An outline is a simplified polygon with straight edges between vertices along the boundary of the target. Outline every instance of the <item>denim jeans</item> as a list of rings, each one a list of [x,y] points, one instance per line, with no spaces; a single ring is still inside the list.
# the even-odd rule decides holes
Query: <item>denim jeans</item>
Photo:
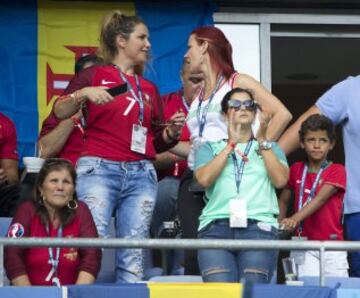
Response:
[[[109,227],[111,216],[115,210],[116,220],[116,237],[121,238],[142,239],[148,237],[151,218],[156,198],[157,188],[157,177],[151,161],[144,160],[133,162],[117,162],[94,157],[81,157],[77,164],[77,194],[80,200],[85,201],[91,210],[98,232],[101,237],[109,237]],[[142,279],[144,271],[144,253],[142,249],[132,249],[122,248],[116,250],[116,283],[131,282],[135,282]]]
[[[180,180],[179,178],[171,177],[166,177],[158,182],[158,189],[156,202],[154,210],[153,215],[151,226],[152,233],[156,238],[160,231],[161,226],[164,221],[170,221],[174,219],[175,214],[179,188]]]
[[[151,231],[154,238],[160,237],[161,228],[164,221],[174,221],[176,214],[176,209],[178,194],[179,189],[180,179],[172,176],[167,176],[158,182],[158,188],[157,197],[152,219],[151,226]],[[165,254],[166,261],[167,267],[164,273],[174,275],[178,274],[181,270],[181,265],[183,257],[183,250],[163,250],[161,254]]]
[[[257,283],[268,283],[270,282],[277,263],[278,250],[241,250],[237,251],[233,250],[215,249],[202,249],[198,251],[198,257],[199,265],[204,282],[237,282],[241,281]],[[252,220],[248,220],[248,228],[229,228],[229,219],[220,219],[214,221],[199,231],[198,238],[205,239],[222,239],[241,240],[245,239],[256,240],[274,240],[278,239],[277,229],[272,226]]]

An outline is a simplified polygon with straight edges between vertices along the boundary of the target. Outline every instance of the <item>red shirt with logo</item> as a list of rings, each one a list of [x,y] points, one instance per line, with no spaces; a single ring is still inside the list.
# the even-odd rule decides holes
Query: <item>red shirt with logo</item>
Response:
[[[17,144],[17,140],[16,129],[14,124],[13,121],[2,113],[0,113],[0,159],[9,159],[18,160]]]
[[[165,122],[169,120],[177,111],[181,110],[187,115],[188,111],[188,107],[184,103],[183,98],[182,100],[183,94],[183,90],[178,90],[180,91],[175,92],[162,96],[162,100],[164,105],[164,116]],[[173,166],[165,170],[159,170],[157,171],[159,179],[160,180],[165,177],[170,176],[174,176],[174,166]],[[185,125],[182,130],[179,141],[190,141],[190,134],[187,125]],[[179,160],[178,163],[179,168],[178,169],[178,175],[175,177],[181,177],[187,167],[187,160]]]
[[[329,198],[325,204],[320,209],[304,220],[303,225],[303,230],[300,236],[308,237],[309,240],[343,240],[343,227],[341,222],[342,220],[343,202],[346,186],[346,176],[345,167],[340,164],[336,164],[330,163],[324,170],[321,176],[315,192],[316,196],[324,184],[329,184],[335,186],[338,190],[333,196]],[[294,211],[297,212],[299,208],[299,198],[302,175],[305,163],[301,162],[297,162],[290,167],[290,176],[288,184],[288,188],[292,190],[295,196],[294,205]],[[311,188],[316,178],[317,173],[308,172],[305,180],[304,189],[303,204],[306,202],[309,196]]]
[[[88,100],[86,103],[86,135],[84,143],[84,147],[83,156],[95,156],[116,161],[136,161],[144,159],[154,159],[156,152],[161,152],[170,148],[175,144],[166,144],[162,137],[162,133],[163,127],[158,124],[163,123],[162,104],[158,91],[154,84],[140,76],[138,76],[144,104],[144,120],[142,124],[147,130],[146,147],[145,154],[143,154],[131,151],[131,141],[133,125],[139,123],[139,104],[130,91],[115,97],[113,101],[103,105],[97,105]],[[119,70],[114,65],[107,65],[103,66],[97,66],[86,69],[77,75],[70,83],[67,90],[77,90],[87,86],[102,86],[111,88],[124,83],[119,74]],[[135,80],[135,76],[125,75],[137,95],[138,92]]]
[[[49,262],[49,252],[48,248],[36,248],[8,247],[5,250],[4,264],[8,278],[11,280],[21,275],[27,274],[32,285],[52,285],[52,282],[45,280],[52,268]],[[101,250],[90,248],[61,248],[60,253],[57,274],[61,285],[75,284],[79,271],[85,271],[91,274],[96,278],[98,272],[100,268],[101,258]],[[26,201],[20,205],[13,219],[8,232],[8,237],[52,237],[56,238],[58,234],[58,229],[55,229],[50,225],[48,233],[38,214],[32,201]],[[78,202],[78,207],[75,215],[71,222],[64,227],[62,237],[66,238],[85,237],[98,237],[97,231],[91,214],[86,204],[82,202]],[[54,259],[56,255],[56,248],[53,248]]]

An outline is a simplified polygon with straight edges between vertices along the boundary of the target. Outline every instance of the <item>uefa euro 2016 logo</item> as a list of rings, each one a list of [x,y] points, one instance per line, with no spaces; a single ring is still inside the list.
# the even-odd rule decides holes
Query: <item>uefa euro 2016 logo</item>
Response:
[[[23,236],[24,234],[24,228],[22,224],[18,223],[15,223],[11,225],[8,231],[7,237],[8,236],[10,238],[19,238]]]

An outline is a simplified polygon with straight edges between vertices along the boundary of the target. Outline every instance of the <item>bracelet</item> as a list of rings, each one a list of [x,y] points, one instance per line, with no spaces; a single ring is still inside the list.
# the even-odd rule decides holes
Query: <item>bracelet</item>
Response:
[[[228,143],[227,143],[232,149],[233,151],[235,149],[236,145],[236,143],[234,141],[228,140]]]
[[[171,136],[169,130],[170,130],[167,126],[165,130],[166,134],[166,135],[168,138],[169,139],[173,142],[177,142],[179,138],[179,135],[176,137]]]
[[[77,91],[74,92],[69,95],[71,99],[72,98],[75,102],[79,107],[84,101],[84,98],[82,97],[78,97],[77,95]]]

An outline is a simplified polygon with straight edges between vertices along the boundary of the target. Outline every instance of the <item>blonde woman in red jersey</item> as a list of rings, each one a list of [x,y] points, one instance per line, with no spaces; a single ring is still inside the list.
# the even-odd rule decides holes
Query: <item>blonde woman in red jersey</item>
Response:
[[[79,198],[87,203],[91,210],[100,235],[104,237],[109,236],[109,223],[114,210],[116,217],[116,236],[120,238],[147,238],[157,191],[157,177],[151,161],[157,152],[165,151],[176,144],[185,120],[184,112],[178,112],[173,115],[166,126],[159,126],[162,122],[161,103],[157,88],[139,74],[148,59],[150,47],[148,28],[137,16],[127,16],[115,10],[104,19],[100,36],[100,46],[102,57],[107,64],[82,73],[82,77],[72,84],[80,85],[81,89],[57,102],[55,108],[56,115],[61,118],[67,117],[76,112],[80,104],[86,104],[87,114],[85,149],[77,164],[78,184],[77,191]],[[144,254],[142,249],[118,249],[116,255],[116,283],[135,282],[143,277]],[[128,91],[117,96],[111,96],[106,89],[127,83]]]

